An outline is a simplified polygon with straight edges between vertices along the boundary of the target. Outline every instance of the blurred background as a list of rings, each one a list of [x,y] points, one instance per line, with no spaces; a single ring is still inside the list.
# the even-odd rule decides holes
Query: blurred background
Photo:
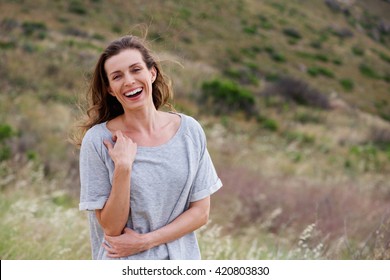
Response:
[[[67,141],[75,122],[81,116],[77,105],[82,104],[94,66],[99,55],[109,41],[129,33],[142,36],[145,30],[139,23],[147,26],[149,39],[166,72],[173,80],[176,110],[194,116],[204,127],[208,140],[208,147],[224,187],[212,197],[211,222],[198,232],[203,259],[390,259],[390,1],[376,0],[278,0],[196,1],[174,0],[161,1],[77,0],[64,1],[34,0],[0,0],[0,259],[90,259],[89,233],[86,213],[78,211],[79,188],[78,167],[78,149]]]

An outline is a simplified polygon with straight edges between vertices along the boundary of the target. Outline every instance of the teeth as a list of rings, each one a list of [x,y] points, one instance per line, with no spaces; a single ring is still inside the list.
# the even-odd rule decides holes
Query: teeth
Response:
[[[134,90],[124,94],[126,95],[124,96],[128,97],[134,95],[138,93],[142,90],[142,88],[138,88]]]

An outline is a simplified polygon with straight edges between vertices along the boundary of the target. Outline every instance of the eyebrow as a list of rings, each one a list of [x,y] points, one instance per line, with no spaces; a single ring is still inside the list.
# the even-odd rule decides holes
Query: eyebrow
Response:
[[[111,76],[114,74],[122,72],[119,70],[117,70],[112,72],[108,75]],[[138,64],[142,64],[139,62],[137,62],[133,64],[128,67],[129,68],[131,68],[138,65]]]

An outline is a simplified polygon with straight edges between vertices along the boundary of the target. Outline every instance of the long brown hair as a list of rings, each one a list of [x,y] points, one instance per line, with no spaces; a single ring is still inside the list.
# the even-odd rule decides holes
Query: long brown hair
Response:
[[[87,95],[88,106],[86,119],[79,125],[80,130],[77,136],[75,136],[73,141],[77,146],[81,145],[82,138],[88,129],[95,125],[112,119],[124,113],[123,108],[119,101],[108,92],[109,82],[104,67],[105,63],[109,58],[118,54],[122,51],[128,49],[135,49],[140,52],[149,71],[153,66],[156,70],[156,78],[152,85],[152,96],[154,105],[157,110],[163,106],[173,109],[169,101],[173,95],[170,80],[163,73],[160,64],[153,56],[147,45],[146,41],[136,36],[131,35],[127,35],[111,42],[102,53],[95,67]]]

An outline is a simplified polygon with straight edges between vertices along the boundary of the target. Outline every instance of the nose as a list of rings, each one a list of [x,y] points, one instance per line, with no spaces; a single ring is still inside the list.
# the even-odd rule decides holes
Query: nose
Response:
[[[131,76],[131,73],[126,73],[125,76],[125,85],[131,85],[135,83],[135,80],[132,74]]]

